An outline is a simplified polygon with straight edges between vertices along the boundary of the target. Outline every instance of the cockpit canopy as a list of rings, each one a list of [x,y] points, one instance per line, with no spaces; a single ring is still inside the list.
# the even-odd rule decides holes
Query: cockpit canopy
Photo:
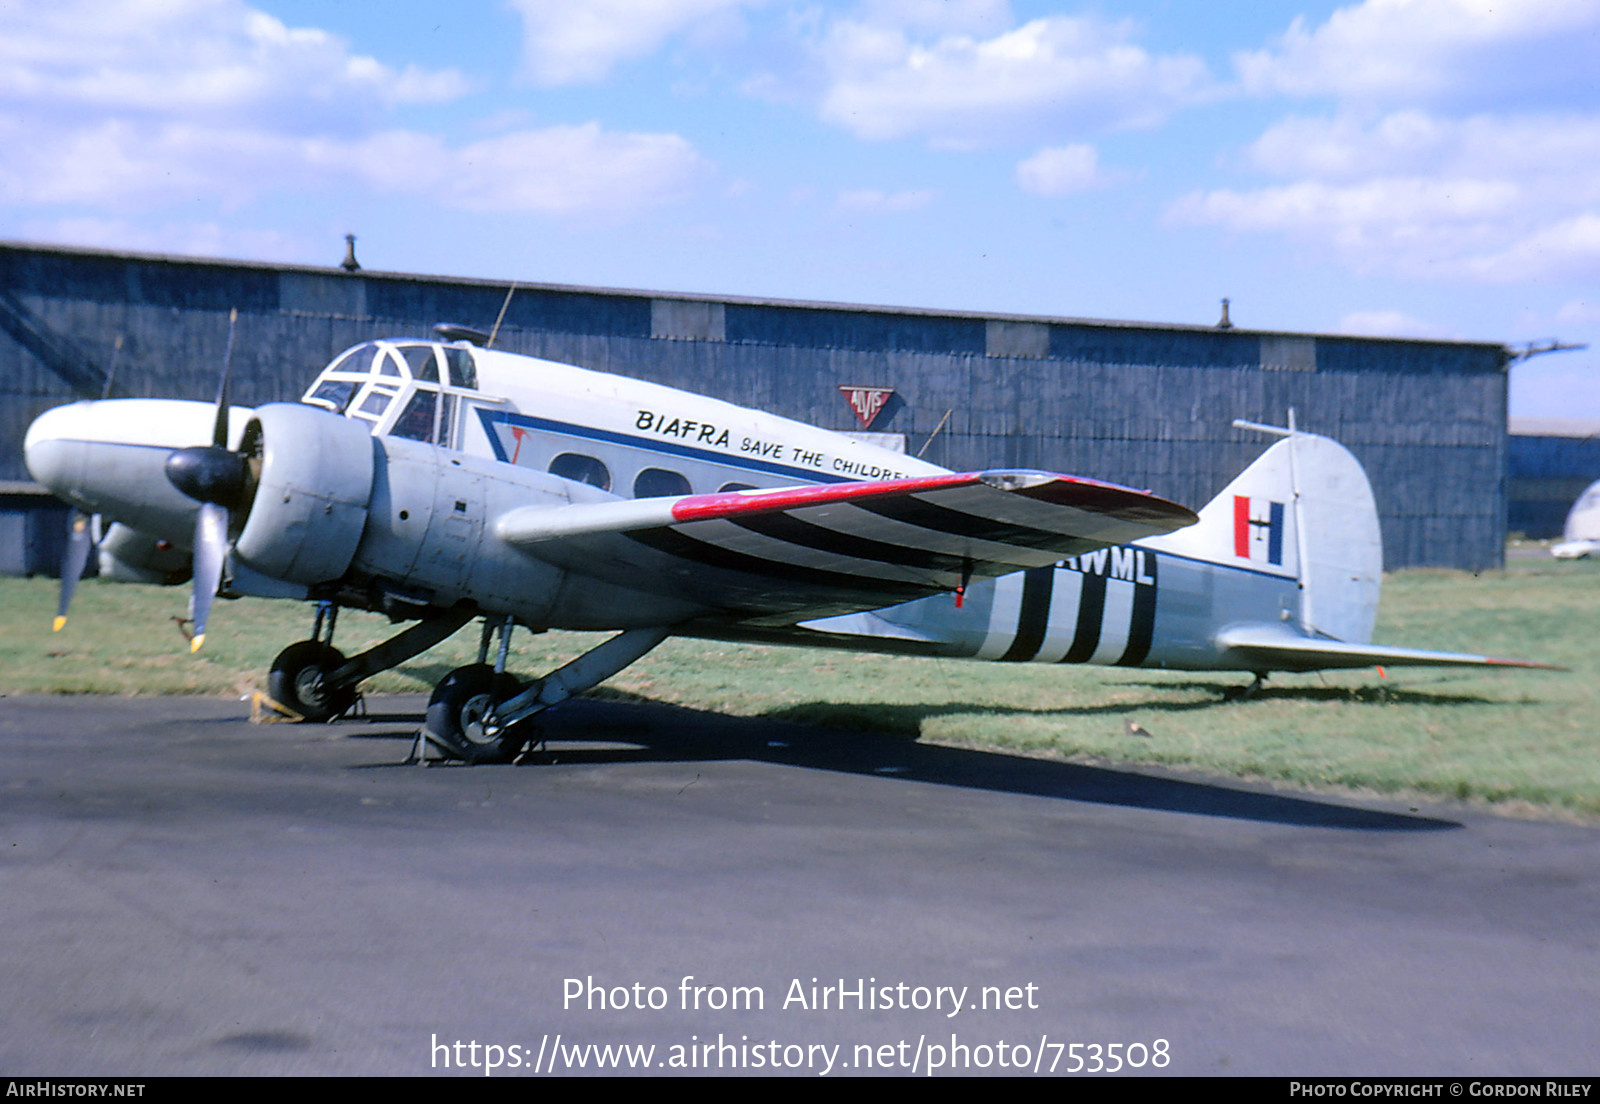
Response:
[[[472,348],[464,343],[445,343],[416,340],[379,340],[362,343],[341,354],[316,379],[301,401],[370,423],[374,434],[399,436],[455,448],[460,435],[458,398],[467,393],[477,396],[477,374]]]

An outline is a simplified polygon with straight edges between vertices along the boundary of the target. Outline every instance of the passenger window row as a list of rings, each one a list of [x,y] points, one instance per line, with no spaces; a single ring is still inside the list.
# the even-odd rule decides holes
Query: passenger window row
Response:
[[[608,492],[612,490],[612,476],[606,465],[597,458],[582,454],[567,452],[557,455],[550,463],[547,471],[560,477],[587,484]],[[693,493],[689,480],[682,473],[660,468],[644,468],[633,480],[632,497],[636,499],[659,497],[677,497]],[[717,488],[722,492],[755,489],[750,484],[731,482]]]

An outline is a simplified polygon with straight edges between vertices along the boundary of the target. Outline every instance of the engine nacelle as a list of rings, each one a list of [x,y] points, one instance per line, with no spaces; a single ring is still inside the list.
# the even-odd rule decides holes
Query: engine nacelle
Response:
[[[121,523],[112,523],[97,546],[98,570],[101,578],[117,581],[170,586],[187,582],[191,576],[191,552],[186,548],[177,548],[165,540],[133,529]]]
[[[277,403],[258,407],[246,429],[241,451],[260,467],[252,504],[233,549],[234,556],[256,571],[276,579],[309,585],[339,579],[349,566],[365,527],[373,484],[374,444],[367,423],[301,404]]]

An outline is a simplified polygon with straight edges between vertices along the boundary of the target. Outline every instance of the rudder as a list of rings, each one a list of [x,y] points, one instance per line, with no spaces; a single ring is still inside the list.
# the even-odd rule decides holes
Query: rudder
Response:
[[[1309,634],[1355,643],[1370,642],[1381,588],[1382,541],[1375,501],[1366,474],[1354,456],[1339,443],[1321,435],[1251,426],[1284,435],[1200,511],[1197,524],[1170,535],[1139,542],[1144,547],[1230,567],[1299,580],[1301,628]]]

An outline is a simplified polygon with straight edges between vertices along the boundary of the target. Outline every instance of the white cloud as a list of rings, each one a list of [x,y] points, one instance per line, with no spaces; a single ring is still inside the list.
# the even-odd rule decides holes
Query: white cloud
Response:
[[[1169,218],[1179,223],[1219,225],[1239,232],[1274,232],[1331,246],[1356,269],[1487,282],[1600,275],[1600,115],[1476,116],[1458,120],[1411,109],[1368,120],[1348,114],[1329,119],[1294,117],[1273,126],[1247,151],[1251,166],[1290,182],[1253,189],[1218,189],[1184,195],[1169,208]]]
[[[509,0],[524,20],[524,61],[527,74],[535,83],[550,86],[602,81],[617,64],[652,54],[673,36],[734,15],[752,0],[583,0]]]
[[[1555,313],[1555,321],[1575,324],[1588,323],[1600,323],[1600,301],[1570,300],[1561,305]]]
[[[677,134],[614,133],[598,125],[519,127],[463,143],[393,124],[398,104],[450,99],[466,91],[466,82],[452,71],[398,70],[350,51],[340,39],[318,29],[292,28],[235,0],[70,0],[36,8],[0,5],[0,145],[28,155],[0,158],[0,202],[46,208],[89,206],[111,226],[129,213],[198,202],[229,210],[271,195],[378,192],[429,198],[446,207],[480,211],[619,216],[679,197],[708,171],[709,164]]]
[[[1269,127],[1247,152],[1252,166],[1275,177],[1308,176],[1326,180],[1357,180],[1386,175],[1411,174],[1560,178],[1563,191],[1577,187],[1587,199],[1600,199],[1600,114],[1556,113],[1524,114],[1479,114],[1460,118],[1409,108],[1375,117],[1348,111],[1330,118],[1291,116]]]
[[[1420,320],[1396,310],[1384,309],[1349,312],[1340,320],[1336,332],[1345,334],[1395,337],[1448,338],[1452,336],[1433,324]]]
[[[1503,100],[1507,95],[1534,96],[1553,88],[1563,95],[1592,72],[1595,30],[1600,29],[1600,8],[1590,0],[1369,0],[1336,10],[1324,24],[1310,30],[1301,17],[1268,49],[1235,55],[1235,65],[1246,88],[1252,92],[1336,96],[1344,100],[1376,103]]]
[[[1590,0],[1365,0],[1338,10],[1314,28],[1300,18],[1264,50],[1234,56],[1243,89],[1261,96],[1328,96],[1336,106],[1326,115],[1292,115],[1270,125],[1238,163],[1273,180],[1266,185],[1193,191],[1168,207],[1169,220],[1246,232],[1279,234],[1327,248],[1356,270],[1479,282],[1600,277],[1600,85],[1592,76],[1594,45],[1600,33],[1600,8]]]
[[[1091,145],[1075,144],[1063,147],[1046,148],[1018,164],[1016,174],[1018,185],[1025,192],[1044,197],[1057,198],[1098,187],[1105,182],[1099,169],[1097,152]]]
[[[861,20],[870,24],[894,26],[919,33],[992,35],[1002,33],[1015,23],[1008,0],[866,0],[861,6]]]
[[[524,212],[545,215],[627,215],[680,197],[711,169],[687,141],[673,134],[612,133],[594,124],[521,130],[458,146],[419,131],[385,130],[355,139],[298,136],[180,124],[156,125],[109,123],[66,134],[18,133],[14,126],[0,123],[0,142],[28,141],[31,157],[0,162],[0,201],[35,205],[91,204],[108,211],[129,211],[189,200],[212,201],[230,209],[275,193],[349,189],[430,198],[443,206],[482,212]]]
[[[29,115],[74,118],[86,112],[105,112],[123,118],[143,116],[307,124],[326,129],[358,126],[372,114],[398,104],[451,100],[467,92],[469,82],[454,70],[393,69],[368,56],[352,54],[342,40],[322,30],[292,27],[237,0],[63,0],[47,5],[0,5],[0,105]]]
[[[1586,211],[1536,228],[1518,236],[1502,248],[1473,255],[1465,259],[1462,265],[1464,273],[1481,280],[1494,282],[1568,278],[1589,279],[1600,277],[1600,213]]]
[[[320,249],[329,265],[335,261],[333,240],[310,240],[301,236],[274,231],[243,230],[213,221],[151,223],[146,220],[109,219],[91,216],[73,216],[51,219],[24,219],[19,225],[21,240],[44,242],[67,242],[87,247],[196,256],[227,257],[245,256],[258,260],[296,263],[317,255]]]
[[[872,189],[845,190],[838,195],[838,205],[841,209],[860,212],[901,213],[926,209],[937,198],[933,190],[906,190],[890,193]]]
[[[520,131],[452,150],[441,150],[437,187],[459,207],[480,212],[525,211],[548,215],[629,213],[681,198],[711,167],[687,141],[676,134],[609,133],[595,122],[582,125]],[[436,189],[413,182],[409,186],[426,194]]]
[[[1203,62],[1190,55],[1153,56],[1134,43],[1131,22],[1108,23],[1091,17],[1051,16],[984,39],[963,33],[944,33],[926,42],[915,39],[903,25],[855,20],[836,20],[817,45],[827,84],[818,104],[822,118],[868,140],[923,136],[942,148],[971,148],[1001,141],[1036,140],[1065,134],[1158,123],[1178,107],[1206,96],[1210,81]]]

